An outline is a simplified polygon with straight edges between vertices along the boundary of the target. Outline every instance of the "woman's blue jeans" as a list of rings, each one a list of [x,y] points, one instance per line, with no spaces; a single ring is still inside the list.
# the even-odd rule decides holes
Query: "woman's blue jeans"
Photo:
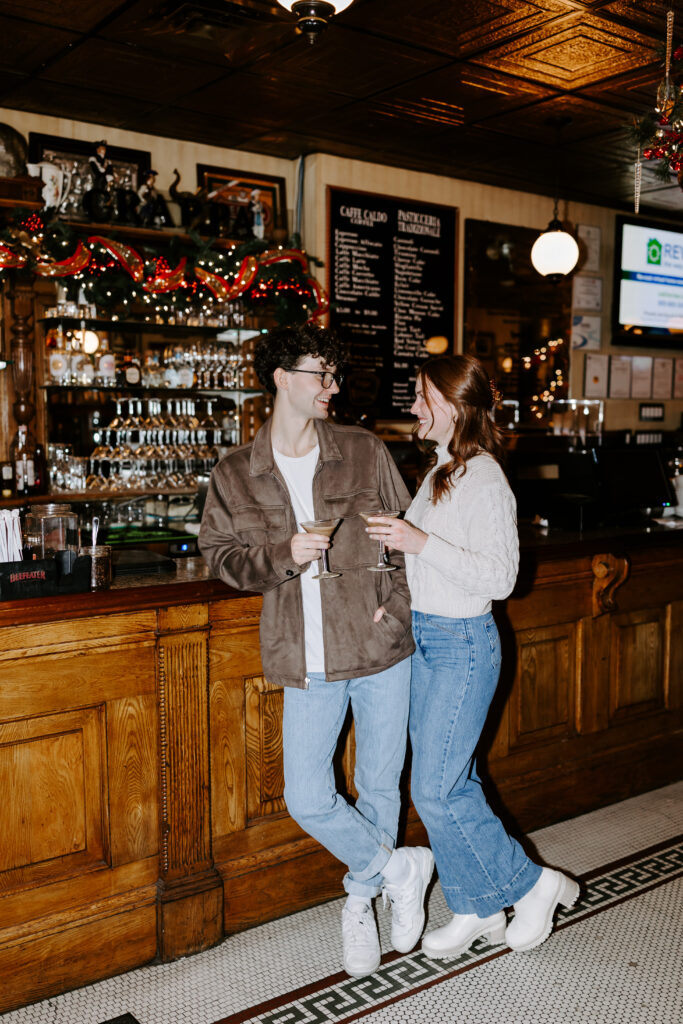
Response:
[[[413,630],[416,648],[412,658],[410,733],[413,755],[411,798],[428,832],[446,902],[454,913],[487,917],[516,902],[532,888],[542,869],[529,860],[520,844],[510,836],[487,803],[475,768],[475,752],[500,675],[501,651],[497,627],[491,613],[472,618],[454,619],[413,611]]]
[[[309,673],[308,690],[285,687],[283,722],[283,755],[285,782],[285,801],[289,812],[299,825],[348,867],[343,886],[348,893],[370,898],[378,895],[382,884],[381,872],[395,847],[400,807],[399,782],[405,759],[409,705],[410,657],[377,674],[340,681],[326,681],[323,674]],[[333,758],[350,701],[353,713],[356,745],[354,781],[359,795],[353,807],[336,791]]]

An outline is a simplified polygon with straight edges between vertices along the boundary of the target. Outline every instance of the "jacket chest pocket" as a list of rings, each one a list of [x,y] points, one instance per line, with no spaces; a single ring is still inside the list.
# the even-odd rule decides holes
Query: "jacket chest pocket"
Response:
[[[287,530],[287,523],[286,510],[280,506],[270,506],[249,505],[239,507],[233,511],[233,528],[236,534],[243,543],[250,545],[261,545],[278,542],[285,538]]]
[[[337,569],[348,569],[357,568],[372,564],[377,547],[376,542],[370,540],[366,532],[366,524],[360,514],[382,508],[382,501],[376,489],[368,488],[351,493],[325,496],[324,507],[329,518],[338,518],[342,520],[332,539],[333,550],[331,556]]]
[[[325,507],[331,517],[341,518],[347,520],[356,517],[364,528],[364,522],[360,517],[360,513],[371,511],[382,507],[382,502],[376,489],[372,488],[367,488],[350,493],[324,496]]]

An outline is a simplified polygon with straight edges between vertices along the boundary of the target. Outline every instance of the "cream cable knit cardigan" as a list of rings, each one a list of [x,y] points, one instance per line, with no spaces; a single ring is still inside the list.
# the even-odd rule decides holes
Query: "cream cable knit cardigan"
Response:
[[[406,554],[406,566],[412,608],[417,611],[453,618],[475,617],[490,611],[492,601],[506,598],[514,588],[519,562],[519,547],[516,520],[516,501],[501,467],[489,454],[482,453],[469,459],[465,473],[459,472],[447,496],[436,505],[431,504],[431,479],[435,469],[450,459],[447,448],[439,446],[437,450],[437,464],[426,477],[405,516],[408,521],[428,534],[427,541],[420,555]]]

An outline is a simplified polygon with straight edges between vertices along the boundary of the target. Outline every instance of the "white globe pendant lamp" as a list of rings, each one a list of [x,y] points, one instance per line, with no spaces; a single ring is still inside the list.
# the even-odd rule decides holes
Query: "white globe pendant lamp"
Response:
[[[565,230],[558,217],[558,200],[555,199],[553,218],[546,229],[537,238],[531,250],[531,263],[537,272],[551,281],[557,281],[571,273],[576,266],[579,258],[579,247],[573,236]]]
[[[306,35],[310,43],[314,43],[327,26],[330,19],[335,15],[340,13],[350,6],[353,0],[336,0],[328,2],[324,0],[278,0],[279,4],[297,17],[297,26],[300,32]]]

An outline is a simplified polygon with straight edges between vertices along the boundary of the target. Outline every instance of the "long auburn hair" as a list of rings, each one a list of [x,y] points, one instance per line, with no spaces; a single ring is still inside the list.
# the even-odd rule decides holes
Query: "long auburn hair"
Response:
[[[459,469],[466,473],[468,460],[484,450],[501,463],[504,452],[504,432],[493,420],[494,389],[481,363],[471,355],[443,355],[430,358],[418,369],[417,378],[422,387],[425,401],[431,411],[427,383],[431,384],[455,409],[453,434],[448,444],[448,449],[451,459],[439,467],[433,475],[432,501],[435,505],[446,495],[454,483],[454,477]],[[436,450],[431,448],[422,480],[437,461]]]

